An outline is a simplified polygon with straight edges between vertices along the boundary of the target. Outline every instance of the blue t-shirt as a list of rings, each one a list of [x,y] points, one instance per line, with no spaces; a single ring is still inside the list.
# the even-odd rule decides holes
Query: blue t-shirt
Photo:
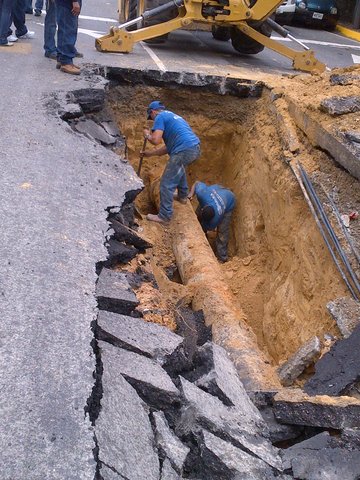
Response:
[[[229,190],[219,185],[214,185],[208,186],[202,182],[198,182],[195,187],[195,191],[200,207],[210,206],[214,209],[215,213],[214,217],[208,222],[201,222],[205,230],[214,230],[221,222],[225,214],[233,210],[236,202],[235,195]]]
[[[163,137],[167,150],[170,155],[173,154],[178,153],[199,144],[200,142],[199,138],[195,135],[188,123],[180,116],[170,111],[164,110],[159,113],[155,118],[152,131],[159,130],[163,131]]]

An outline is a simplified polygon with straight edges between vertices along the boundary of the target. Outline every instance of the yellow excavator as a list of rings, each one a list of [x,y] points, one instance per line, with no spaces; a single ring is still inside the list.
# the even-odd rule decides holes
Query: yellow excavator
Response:
[[[96,39],[96,48],[100,51],[107,52],[128,53],[132,51],[134,44],[141,41],[154,42],[163,42],[169,33],[175,30],[188,27],[194,22],[210,25],[214,39],[226,41],[230,39],[235,50],[243,54],[256,54],[260,52],[266,47],[293,60],[293,69],[309,72],[316,72],[321,73],[326,69],[325,65],[316,59],[312,50],[291,35],[289,31],[277,24],[271,17],[283,0],[125,0],[119,0],[119,16],[121,24],[115,27],[111,27],[109,34]],[[299,51],[291,49],[279,42],[270,38],[273,30],[282,36],[287,37],[300,45],[303,50]]]

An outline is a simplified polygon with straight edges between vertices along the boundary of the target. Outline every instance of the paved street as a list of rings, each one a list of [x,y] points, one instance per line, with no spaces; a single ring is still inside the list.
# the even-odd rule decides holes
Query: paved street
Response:
[[[1,480],[92,480],[95,471],[93,431],[84,410],[93,385],[94,358],[90,344],[93,337],[90,326],[96,315],[95,286],[96,279],[95,264],[105,258],[104,233],[107,228],[106,207],[122,205],[126,192],[142,187],[129,166],[121,163],[116,155],[83,136],[75,135],[67,124],[54,115],[53,92],[67,92],[82,88],[97,87],[101,79],[86,76],[72,77],[55,70],[55,62],[43,57],[43,17],[26,16],[28,27],[36,32],[36,39],[17,42],[14,47],[0,49],[0,113],[2,121],[0,136],[0,166],[2,174],[1,202],[0,327],[0,418]],[[229,42],[223,43],[213,40],[210,33],[181,31],[174,33],[168,43],[158,46],[137,45],[132,55],[98,53],[94,47],[95,36],[106,32],[116,20],[116,1],[105,3],[96,0],[88,0],[83,7],[77,47],[85,56],[78,64],[93,64],[152,69],[253,76],[261,77],[263,73],[292,73],[289,61],[272,52],[265,51],[256,56],[242,56],[234,52]],[[292,33],[315,50],[319,58],[331,67],[352,65],[360,53],[360,44],[332,33],[290,27]]]

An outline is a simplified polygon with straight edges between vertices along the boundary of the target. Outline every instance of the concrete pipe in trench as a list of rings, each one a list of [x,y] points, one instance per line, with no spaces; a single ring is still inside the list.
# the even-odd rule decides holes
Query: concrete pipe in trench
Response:
[[[206,324],[212,327],[213,341],[227,350],[247,391],[262,391],[277,390],[281,388],[276,372],[263,352],[258,347],[255,335],[246,323],[246,316],[239,306],[238,302],[227,285],[218,262],[198,221],[190,202],[185,205],[174,202],[174,213],[171,223],[171,228],[173,232],[173,248],[179,272],[184,285],[190,286],[193,296],[192,306],[194,310],[203,310]],[[159,206],[159,178],[152,178],[150,185],[150,195],[155,205]]]

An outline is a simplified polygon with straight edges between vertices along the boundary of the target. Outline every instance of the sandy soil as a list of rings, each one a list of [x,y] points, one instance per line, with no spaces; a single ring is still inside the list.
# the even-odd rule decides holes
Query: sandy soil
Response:
[[[231,260],[222,266],[224,275],[257,338],[259,346],[270,354],[275,364],[283,361],[313,335],[318,335],[322,339],[325,334],[340,335],[326,308],[326,302],[348,293],[325,246],[295,178],[284,159],[286,155],[278,125],[269,111],[269,94],[260,99],[239,99],[192,92],[181,90],[169,90],[151,87],[118,87],[111,92],[110,102],[123,134],[127,137],[129,157],[132,164],[137,167],[138,155],[143,143],[142,130],[146,123],[145,112],[149,99],[160,98],[168,107],[186,118],[202,140],[202,156],[188,172],[189,184],[198,179],[211,183],[221,183],[233,190],[237,198],[237,206],[233,214],[232,235],[230,246]],[[330,96],[359,95],[358,82],[344,86],[330,86],[328,74],[314,76],[299,75],[291,79],[282,77],[275,86],[272,79],[271,89],[291,95],[327,127],[358,130],[359,115],[353,114],[342,117],[340,122],[319,110],[320,101]],[[302,162],[317,184],[321,183],[336,202],[341,214],[360,209],[360,193],[359,182],[337,166],[327,154],[313,148],[301,132],[297,131],[301,146],[299,154]],[[183,286],[169,279],[165,273],[174,268],[175,261],[171,248],[171,229],[143,221],[141,225],[147,237],[155,243],[146,263],[156,277],[165,306],[162,321],[173,329],[173,309],[178,299],[191,300],[191,293]],[[167,158],[145,158],[141,177],[147,186],[150,174],[161,171]],[[154,212],[146,188],[136,202],[143,213]],[[360,220],[353,220],[350,228],[355,244],[360,247]],[[153,291],[148,293],[151,304]],[[120,101],[132,97],[132,102]],[[155,295],[155,303],[162,301]]]

